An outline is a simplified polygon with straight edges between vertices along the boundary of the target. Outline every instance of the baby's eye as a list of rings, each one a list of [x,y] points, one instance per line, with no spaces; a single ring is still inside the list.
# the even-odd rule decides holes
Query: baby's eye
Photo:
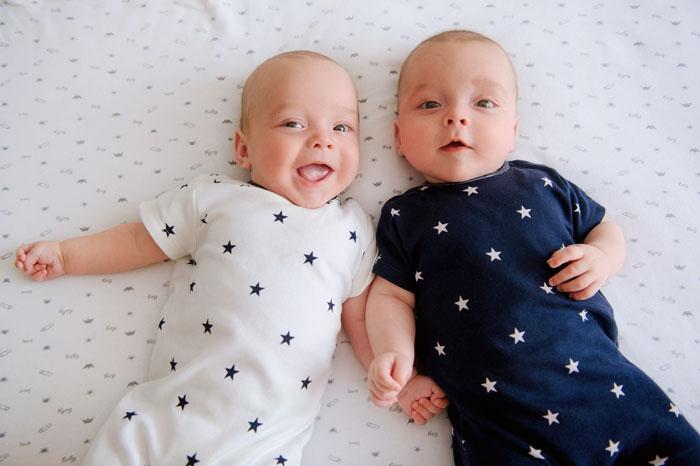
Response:
[[[286,122],[284,126],[291,128],[303,128],[303,126],[300,122],[294,121],[288,121],[290,122]]]
[[[349,125],[345,124],[339,124],[334,127],[334,131],[345,132],[350,132],[352,129]]]
[[[419,108],[424,109],[432,109],[439,108],[440,104],[439,103],[435,101],[430,100],[425,102],[424,102],[419,105]]]
[[[482,99],[478,101],[477,101],[476,105],[477,107],[486,108],[491,108],[495,107],[495,106],[494,102],[488,99]]]

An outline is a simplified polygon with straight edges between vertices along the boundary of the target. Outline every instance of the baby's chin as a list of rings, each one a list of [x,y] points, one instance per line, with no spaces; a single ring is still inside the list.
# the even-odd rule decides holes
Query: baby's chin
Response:
[[[336,197],[341,191],[337,192],[319,189],[314,190],[302,189],[296,189],[294,190],[276,191],[277,194],[283,197],[296,206],[308,209],[316,209],[321,207],[328,203],[332,199]]]

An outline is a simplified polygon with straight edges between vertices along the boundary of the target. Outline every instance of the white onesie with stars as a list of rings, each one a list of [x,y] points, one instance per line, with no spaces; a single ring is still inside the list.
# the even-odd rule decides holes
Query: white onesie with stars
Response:
[[[183,466],[206,465],[299,465],[302,446],[308,441],[328,377],[340,323],[342,302],[361,293],[371,281],[371,271],[376,255],[373,225],[357,202],[332,200],[318,209],[301,208],[269,190],[216,175],[201,178],[140,205],[142,220],[159,247],[172,259],[177,259],[170,283],[170,293],[159,322],[148,382],[138,386],[126,394],[100,431],[85,460],[85,465]]]

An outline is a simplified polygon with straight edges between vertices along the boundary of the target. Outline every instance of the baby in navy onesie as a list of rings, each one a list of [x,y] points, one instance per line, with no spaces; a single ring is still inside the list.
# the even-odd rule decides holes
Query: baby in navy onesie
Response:
[[[424,376],[410,377],[414,360],[419,372],[432,378],[448,395],[448,413],[453,426],[453,452],[456,465],[623,465],[700,465],[700,437],[660,388],[620,353],[612,308],[598,289],[621,267],[624,259],[624,241],[620,228],[606,219],[604,208],[551,168],[522,161],[505,161],[514,146],[518,126],[516,77],[510,60],[498,43],[470,31],[448,31],[422,42],[404,62],[399,80],[395,138],[398,151],[426,178],[427,183],[389,200],[383,208],[377,235],[379,254],[367,309],[368,332],[375,358],[369,369],[369,383],[374,403],[385,406],[397,399],[405,410],[428,414],[420,403],[412,402],[431,380]]]
[[[341,322],[360,361],[366,367],[372,359],[364,323],[364,307],[376,254],[372,222],[356,201],[336,198],[356,177],[359,159],[357,95],[351,77],[333,60],[313,52],[299,51],[278,55],[260,65],[249,77],[243,91],[240,129],[235,136],[236,163],[252,172],[250,184],[217,175],[200,177],[141,204],[141,222],[126,224],[96,234],[58,242],[43,241],[18,248],[16,265],[39,282],[66,274],[99,274],[129,270],[170,259],[176,261],[162,315],[152,324],[157,334],[148,381],[130,390],[118,404],[91,445],[84,462],[85,466],[301,465],[301,449],[310,436],[326,382]]]

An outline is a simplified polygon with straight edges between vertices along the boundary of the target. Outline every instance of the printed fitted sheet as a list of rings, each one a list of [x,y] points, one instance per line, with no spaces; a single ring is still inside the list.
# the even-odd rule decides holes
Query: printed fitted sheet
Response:
[[[240,90],[249,72],[264,59],[283,50],[310,49],[330,55],[349,70],[360,92],[362,159],[360,174],[349,191],[376,220],[382,202],[422,181],[395,152],[392,141],[396,82],[403,57],[421,40],[443,29],[470,28],[493,37],[509,51],[518,72],[521,116],[518,157],[552,166],[606,206],[608,214],[623,226],[627,239],[627,264],[604,290],[616,313],[623,352],[667,392],[692,424],[700,429],[700,297],[699,208],[700,94],[699,86],[700,4],[687,0],[664,4],[651,1],[539,2],[311,1],[250,1],[93,2],[12,0],[0,3],[0,465],[34,465],[79,464],[98,428],[125,392],[145,379],[157,328],[146,330],[162,309],[172,263],[110,276],[70,277],[39,285],[13,270],[14,249],[24,242],[90,233],[121,222],[138,220],[138,203],[200,174],[220,172],[245,180],[245,173],[232,165],[232,135],[238,121]],[[384,410],[371,406],[362,371],[345,337],[340,336],[323,403],[303,463],[310,465],[451,465],[450,426],[444,414],[423,428],[412,424],[396,409]]]

